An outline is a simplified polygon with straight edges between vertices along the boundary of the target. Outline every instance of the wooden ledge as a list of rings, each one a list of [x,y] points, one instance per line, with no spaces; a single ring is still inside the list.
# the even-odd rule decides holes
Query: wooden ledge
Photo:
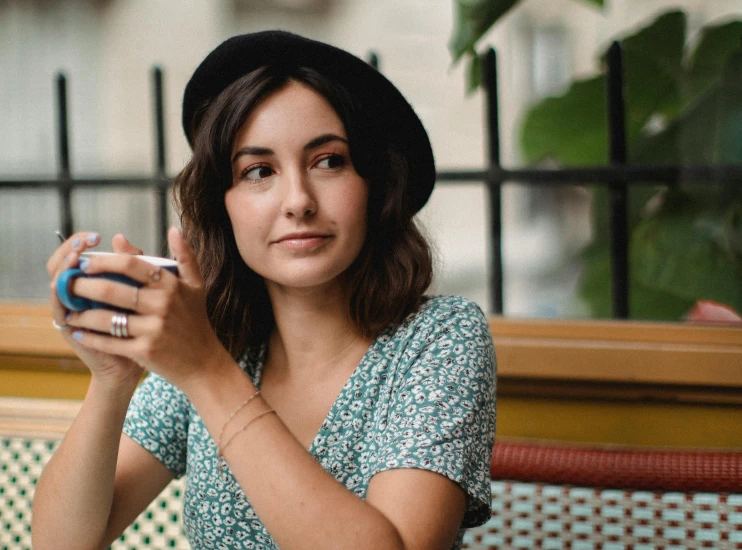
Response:
[[[490,319],[490,327],[494,337],[500,376],[506,378],[635,384],[699,386],[742,390],[742,327],[624,321],[518,320],[495,317]]]
[[[739,427],[742,422],[742,328],[638,322],[549,320],[524,320],[493,317],[489,320],[498,359],[498,435],[570,441],[742,449]],[[87,388],[90,375],[52,325],[47,305],[11,304],[0,304],[0,394],[11,396],[82,399]],[[62,434],[76,412],[80,402],[54,399],[24,400],[0,397],[0,433],[48,437]]]
[[[79,411],[82,402],[75,400],[49,399],[35,399],[12,397],[0,397],[0,436],[51,439],[61,439],[64,435]]]
[[[663,401],[687,401],[742,405],[742,327],[625,321],[525,320],[492,316],[490,321],[498,362],[499,394],[576,398],[653,399]],[[48,304],[0,303],[0,372],[74,372],[79,374],[88,372],[52,324]]]
[[[52,325],[52,318],[48,304],[0,303],[0,355],[7,356],[19,356],[45,358],[63,358],[72,359],[76,357],[71,349]]]

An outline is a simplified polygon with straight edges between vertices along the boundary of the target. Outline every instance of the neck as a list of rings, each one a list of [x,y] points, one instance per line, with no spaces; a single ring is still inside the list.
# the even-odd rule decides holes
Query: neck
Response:
[[[317,377],[327,374],[355,359],[354,365],[360,358],[360,350],[365,351],[371,343],[371,339],[364,338],[360,331],[347,316],[347,298],[342,289],[286,289],[268,288],[275,321],[275,328],[269,340],[269,362],[272,368],[281,370],[284,374],[293,375],[301,373]]]

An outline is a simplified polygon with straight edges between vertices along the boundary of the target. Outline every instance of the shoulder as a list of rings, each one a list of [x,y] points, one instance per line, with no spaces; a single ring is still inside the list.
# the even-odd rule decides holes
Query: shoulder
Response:
[[[405,320],[394,332],[397,337],[407,335],[413,338],[429,337],[434,333],[457,331],[461,332],[465,336],[478,336],[490,334],[487,318],[482,310],[475,302],[459,296],[436,296],[426,297],[420,308],[408,316]]]
[[[418,313],[425,315],[434,316],[447,318],[453,316],[469,316],[478,318],[478,320],[486,322],[486,317],[478,304],[466,298],[460,296],[442,295],[437,296],[426,297]]]
[[[456,296],[437,296],[427,298],[418,311],[410,314],[400,326],[384,335],[385,349],[390,351],[386,354],[395,359],[396,372],[402,376],[415,375],[419,372],[439,372],[464,366],[482,373],[495,373],[496,367],[492,338],[487,318],[480,307],[470,300]]]

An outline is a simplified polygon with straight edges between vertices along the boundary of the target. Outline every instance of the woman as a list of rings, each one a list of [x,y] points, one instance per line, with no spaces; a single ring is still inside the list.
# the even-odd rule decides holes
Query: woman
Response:
[[[100,279],[76,279],[72,292],[133,311],[126,317],[127,338],[116,338],[112,311],[65,312],[52,290],[54,322],[92,372],[90,387],[79,415],[38,482],[33,523],[34,548],[103,548],[116,538],[175,476],[187,475],[183,518],[192,548],[457,548],[465,527],[482,524],[490,516],[489,463],[494,436],[494,354],[486,320],[476,305],[456,297],[424,298],[432,273],[429,248],[412,220],[432,191],[435,171],[428,138],[416,114],[393,85],[370,66],[345,51],[284,32],[270,31],[231,38],[206,57],[189,82],[184,97],[183,122],[194,156],[173,184],[184,230],[171,229],[167,238],[179,268],[179,278],[135,258],[140,251],[119,235],[112,242],[119,256],[83,259],[86,273],[121,272],[143,284],[140,289]],[[55,252],[47,266],[53,279],[100,239],[95,233],[74,235]],[[135,392],[143,369],[151,373]]]

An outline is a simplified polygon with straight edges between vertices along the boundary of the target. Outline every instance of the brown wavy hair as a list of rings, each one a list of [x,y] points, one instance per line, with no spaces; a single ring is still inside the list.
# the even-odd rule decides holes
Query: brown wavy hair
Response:
[[[192,158],[173,182],[173,192],[185,238],[194,249],[205,282],[207,311],[212,325],[224,346],[236,359],[250,346],[265,342],[274,325],[271,304],[262,278],[246,265],[239,253],[224,202],[225,193],[232,185],[231,151],[237,132],[253,110],[268,96],[293,80],[309,86],[320,94],[331,104],[343,123],[348,137],[351,159],[357,171],[367,182],[369,190],[366,240],[359,255],[346,273],[349,319],[367,336],[375,337],[388,327],[399,324],[408,314],[418,309],[432,280],[432,256],[429,244],[417,226],[407,200],[408,170],[404,157],[396,152],[373,127],[346,89],[309,68],[281,69],[263,67],[247,74],[234,82],[215,98],[198,109],[191,132],[194,137]]]

